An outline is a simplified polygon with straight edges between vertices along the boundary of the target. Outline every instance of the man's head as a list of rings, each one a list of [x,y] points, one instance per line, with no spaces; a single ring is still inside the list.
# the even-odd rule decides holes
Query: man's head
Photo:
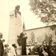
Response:
[[[21,9],[20,8],[20,6],[18,5],[14,8],[17,10]]]
[[[6,47],[6,48],[10,46],[7,44],[5,44],[4,47]]]
[[[3,34],[1,32],[0,35],[0,40],[2,38]]]
[[[12,44],[13,47],[16,48],[17,48],[16,44]]]

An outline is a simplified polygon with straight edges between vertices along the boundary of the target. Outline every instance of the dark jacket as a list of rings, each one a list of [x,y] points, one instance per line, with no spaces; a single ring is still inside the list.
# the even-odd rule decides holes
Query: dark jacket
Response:
[[[0,41],[0,56],[3,56],[4,50],[3,44],[1,40]]]

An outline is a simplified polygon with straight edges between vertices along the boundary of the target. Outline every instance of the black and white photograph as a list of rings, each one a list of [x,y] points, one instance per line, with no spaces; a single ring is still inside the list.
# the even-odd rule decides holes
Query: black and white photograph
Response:
[[[27,56],[31,56],[29,55],[33,56],[31,55],[36,56],[56,56],[56,0],[0,0],[0,56],[24,56],[22,55]]]

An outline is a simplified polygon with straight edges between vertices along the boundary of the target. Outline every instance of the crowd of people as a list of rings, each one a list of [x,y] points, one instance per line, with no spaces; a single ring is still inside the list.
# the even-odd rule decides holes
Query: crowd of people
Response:
[[[4,47],[4,52],[3,56],[17,56],[17,51],[16,53],[17,46],[14,44],[12,44],[12,47],[8,47],[10,46],[8,44],[4,45],[5,49]]]
[[[31,48],[29,48],[29,52],[28,55],[33,55],[46,56],[56,56],[56,45],[38,45],[34,46],[31,50]]]
[[[5,40],[2,40],[2,36],[3,36],[1,32],[0,35],[0,56],[18,56],[16,51],[17,47],[16,44],[13,44],[10,46],[7,44],[4,45]]]
[[[50,44],[49,45],[45,45],[41,44],[43,45],[37,45],[37,44],[31,49],[32,48],[27,49],[29,50],[29,53],[26,55],[33,55],[46,56],[56,56],[56,44],[54,42],[54,45]],[[4,45],[3,42],[4,44],[5,40],[2,40],[2,36],[3,36],[1,32],[0,35],[0,56],[18,56],[17,52],[17,48],[16,44],[12,44],[11,47],[7,44]]]
[[[55,43],[52,39],[52,35],[49,36],[48,38],[47,36],[45,37],[50,39],[47,40],[46,38],[42,43],[43,44],[37,45],[39,44],[35,44],[33,48],[31,48],[33,49],[29,48],[29,52],[28,55],[33,55],[46,56],[56,56],[56,41]]]

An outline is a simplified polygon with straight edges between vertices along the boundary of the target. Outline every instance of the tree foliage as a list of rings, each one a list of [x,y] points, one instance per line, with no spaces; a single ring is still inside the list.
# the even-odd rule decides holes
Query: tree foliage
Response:
[[[46,33],[45,35],[45,40],[41,43],[44,44],[48,45],[52,44],[52,40],[53,42],[52,38],[53,38],[51,34],[49,34],[49,37]]]
[[[34,14],[41,18],[41,22],[45,23],[49,23],[47,24],[51,23],[56,22],[56,0],[28,0],[30,1],[29,5],[31,6],[31,10],[32,10]]]

